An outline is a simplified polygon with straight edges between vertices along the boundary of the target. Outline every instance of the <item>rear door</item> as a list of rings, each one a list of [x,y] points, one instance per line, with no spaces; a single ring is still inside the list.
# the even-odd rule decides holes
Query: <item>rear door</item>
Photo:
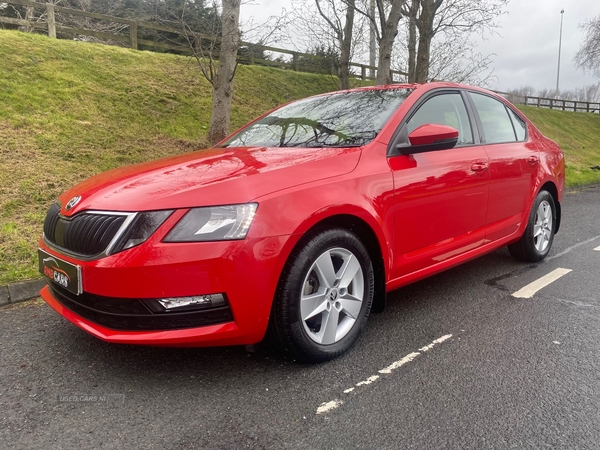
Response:
[[[489,159],[489,204],[487,212],[487,230],[486,241],[493,241],[515,233],[523,220],[527,220],[530,200],[540,162],[538,148],[528,140],[526,122],[500,100],[484,94],[470,91],[468,95],[472,102],[481,132],[482,141]]]

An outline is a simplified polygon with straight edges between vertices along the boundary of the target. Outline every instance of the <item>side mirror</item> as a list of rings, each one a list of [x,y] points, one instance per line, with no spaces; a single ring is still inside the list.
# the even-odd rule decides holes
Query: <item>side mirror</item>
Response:
[[[408,155],[425,152],[450,149],[456,146],[459,134],[457,130],[449,126],[437,124],[426,124],[417,128],[410,133],[408,137],[410,144],[399,144],[396,148],[400,154]]]

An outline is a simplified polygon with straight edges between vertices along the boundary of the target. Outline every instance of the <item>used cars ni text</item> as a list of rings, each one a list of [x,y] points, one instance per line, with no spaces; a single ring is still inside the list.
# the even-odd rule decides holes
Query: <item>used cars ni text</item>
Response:
[[[49,282],[40,293],[49,305],[80,328],[107,342],[163,346],[210,346],[260,343],[267,332],[293,357],[310,362],[327,361],[347,351],[357,341],[371,311],[382,308],[386,293],[504,246],[519,260],[540,261],[547,255],[560,224],[565,170],[563,152],[508,101],[484,89],[449,83],[390,85],[335,92],[292,102],[258,118],[213,148],[113,170],[93,177],[65,192],[48,210],[39,251],[39,267]]]

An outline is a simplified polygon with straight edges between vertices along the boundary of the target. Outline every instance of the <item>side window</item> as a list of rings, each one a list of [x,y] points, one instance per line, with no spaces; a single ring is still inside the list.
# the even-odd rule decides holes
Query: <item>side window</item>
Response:
[[[479,114],[480,119],[482,123],[484,136],[485,140],[484,143],[491,144],[495,143],[512,142],[516,141],[515,129],[511,120],[507,109],[503,103],[491,97],[484,95],[470,92],[471,97]]]
[[[524,141],[526,138],[526,129],[527,129],[525,121],[511,110],[508,107],[507,109],[511,118],[518,141]]]
[[[474,143],[471,126],[465,106],[460,93],[450,93],[448,94],[441,94],[428,99],[416,112],[407,123],[408,132],[409,134],[415,129],[424,124],[438,124],[451,126],[459,131],[459,139],[457,145],[466,145]]]

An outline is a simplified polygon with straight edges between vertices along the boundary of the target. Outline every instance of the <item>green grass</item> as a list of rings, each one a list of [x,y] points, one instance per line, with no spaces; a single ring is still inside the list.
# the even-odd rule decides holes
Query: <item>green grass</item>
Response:
[[[194,62],[188,58],[64,40],[54,40],[38,35],[0,30],[0,285],[37,276],[36,248],[47,208],[60,193],[89,176],[111,168],[189,151],[206,146],[211,104],[211,86],[200,74]],[[284,102],[336,89],[338,84],[331,77],[256,66],[239,66],[236,77],[231,126],[233,130],[260,114]],[[600,164],[600,115],[574,114],[523,107],[524,111],[545,134],[559,142],[567,155],[568,185],[577,185],[600,181],[600,172],[588,168]]]

